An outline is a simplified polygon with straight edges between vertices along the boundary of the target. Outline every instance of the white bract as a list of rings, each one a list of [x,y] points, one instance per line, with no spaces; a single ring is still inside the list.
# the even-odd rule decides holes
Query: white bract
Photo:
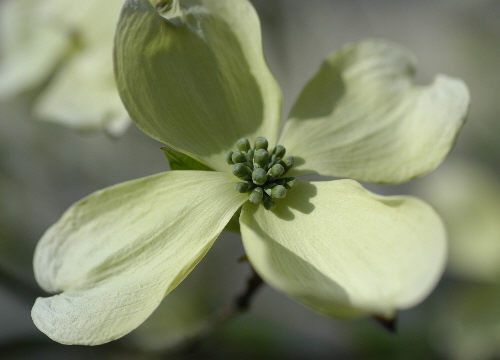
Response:
[[[253,144],[261,136],[268,139],[270,148],[282,143],[295,158],[295,174],[318,174],[377,182],[399,183],[433,170],[449,152],[466,116],[470,96],[462,81],[441,75],[427,88],[413,85],[414,59],[406,49],[383,41],[365,41],[350,45],[329,57],[299,98],[280,138],[281,91],[264,61],[258,17],[248,0],[201,0],[163,1],[127,0],[124,6],[115,37],[115,71],[120,94],[133,121],[148,135],[179,151],[173,162],[178,169],[185,163],[191,171],[176,170],[104,189],[76,203],[42,236],[34,258],[36,279],[45,290],[60,294],[36,300],[32,313],[36,326],[57,342],[69,344],[100,344],[117,338],[134,329],[150,315],[164,297],[180,283],[197,264],[235,213],[241,209],[239,220],[244,247],[255,270],[267,283],[315,310],[332,316],[351,317],[372,314],[388,317],[423,300],[434,287],[442,273],[446,258],[446,235],[441,220],[431,207],[413,197],[382,197],[369,192],[353,179],[317,182],[299,181],[284,194],[268,192],[278,200],[272,210],[249,201],[249,194],[235,191],[235,184],[241,181],[232,174],[225,155],[244,136]],[[265,183],[271,173],[251,177],[237,171],[253,188]],[[240,153],[233,158],[240,168],[246,162]],[[255,170],[260,165],[254,156],[248,166]]]
[[[120,101],[113,76],[112,57],[112,48],[114,31],[123,0],[7,0],[2,2],[0,10],[0,99],[5,100],[28,91],[37,91],[34,106],[34,115],[40,119],[56,122],[83,131],[107,129],[112,135],[120,135],[128,127],[129,121],[126,111]]]

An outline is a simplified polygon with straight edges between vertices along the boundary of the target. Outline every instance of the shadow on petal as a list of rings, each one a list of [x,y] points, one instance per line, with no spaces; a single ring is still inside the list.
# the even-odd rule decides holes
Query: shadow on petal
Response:
[[[337,66],[327,61],[325,61],[322,65],[318,75],[311,80],[306,86],[291,111],[290,118],[301,120],[306,120],[321,119],[329,115],[334,112],[337,104],[343,97],[346,91],[346,87],[345,82],[342,77],[341,69]]]
[[[276,207],[272,211],[275,215],[284,220],[290,221],[295,218],[292,209],[300,212],[304,214],[311,214],[315,207],[310,200],[317,195],[317,190],[315,185],[308,182],[298,181],[295,187],[289,190],[286,198],[282,201],[276,201]]]
[[[124,7],[116,33],[114,58],[118,88],[122,99],[131,117],[141,130],[153,138],[201,162],[215,170],[226,171],[227,165],[223,155],[234,146],[238,138],[248,137],[252,140],[258,135],[265,136],[273,140],[277,138],[281,116],[281,93],[261,54],[261,42],[257,18],[248,2],[240,0],[237,7],[233,2],[191,1],[183,3],[182,8],[186,15],[183,24],[176,27],[157,12],[147,0],[129,0]],[[232,21],[233,17],[239,21]]]
[[[313,263],[309,262],[276,241],[263,230],[256,222],[252,222],[251,229],[261,240],[265,250],[261,253],[266,257],[265,261],[260,260],[256,263],[252,262],[252,256],[249,256],[249,260],[262,278],[272,286],[286,293],[303,304],[308,306],[321,313],[339,317],[358,317],[364,313],[347,306],[350,302],[349,296],[345,289],[332,279],[321,272]],[[315,188],[311,184],[301,183],[309,189]],[[264,267],[260,266],[264,263],[268,265]],[[271,271],[273,276],[267,276]]]

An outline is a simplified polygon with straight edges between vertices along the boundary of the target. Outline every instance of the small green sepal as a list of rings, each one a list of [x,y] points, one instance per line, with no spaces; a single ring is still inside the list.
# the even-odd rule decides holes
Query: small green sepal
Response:
[[[171,170],[193,170],[212,171],[214,170],[185,154],[176,151],[168,147],[162,147],[161,149],[164,153],[169,163]]]

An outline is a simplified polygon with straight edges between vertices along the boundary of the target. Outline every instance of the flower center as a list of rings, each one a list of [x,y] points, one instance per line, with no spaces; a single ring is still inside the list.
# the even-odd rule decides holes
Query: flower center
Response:
[[[226,160],[232,169],[232,173],[243,181],[235,184],[236,191],[243,193],[249,193],[249,201],[254,204],[263,203],[264,207],[268,210],[272,209],[275,205],[274,200],[284,198],[288,190],[292,188],[296,182],[295,177],[283,177],[286,173],[294,164],[294,160],[293,156],[285,156],[286,150],[284,146],[278,145],[268,152],[268,142],[266,138],[262,137],[258,137],[255,141],[253,149],[247,138],[241,138],[236,142],[237,151],[229,151],[226,155]]]

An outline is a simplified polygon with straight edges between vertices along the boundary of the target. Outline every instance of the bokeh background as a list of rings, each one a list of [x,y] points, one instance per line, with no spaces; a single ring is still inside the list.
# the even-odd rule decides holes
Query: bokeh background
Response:
[[[40,118],[33,113],[33,101],[45,88],[41,85],[0,102],[0,359],[368,359],[500,359],[500,3],[495,0],[253,0],[262,22],[265,51],[270,66],[283,89],[285,115],[305,83],[315,72],[325,56],[349,42],[367,38],[383,38],[397,42],[412,50],[419,59],[417,82],[425,85],[439,72],[465,79],[471,91],[472,105],[469,118],[452,153],[442,166],[430,175],[399,186],[371,186],[372,190],[386,194],[415,194],[433,204],[446,220],[450,236],[450,260],[447,272],[437,288],[421,305],[400,314],[397,334],[390,334],[372,320],[342,321],[321,316],[266,286],[258,293],[249,312],[216,329],[195,350],[178,352],[168,350],[183,338],[195,333],[206,317],[224,307],[242,289],[249,272],[248,265],[237,261],[244,251],[236,234],[224,233],[209,254],[187,279],[164,302],[144,325],[120,341],[97,347],[69,347],[53,343],[36,329],[30,320],[30,310],[35,297],[42,294],[33,279],[31,260],[36,243],[45,229],[72,203],[93,191],[123,181],[167,170],[168,164],[158,144],[132,126],[119,138],[105,131],[81,132]],[[119,15],[110,14],[111,22]]]

